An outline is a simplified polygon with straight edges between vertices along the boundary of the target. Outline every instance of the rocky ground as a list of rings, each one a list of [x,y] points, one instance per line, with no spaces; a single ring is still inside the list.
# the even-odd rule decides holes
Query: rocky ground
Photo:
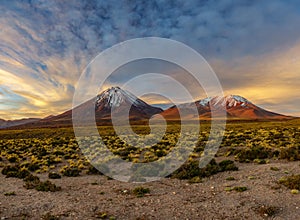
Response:
[[[254,163],[242,164],[237,163],[240,171],[224,172],[205,179],[200,183],[191,184],[184,180],[172,179],[164,179],[160,181],[143,184],[136,184],[124,183],[109,179],[104,176],[94,175],[83,175],[79,177],[64,177],[60,179],[50,180],[63,188],[60,192],[40,192],[33,189],[28,190],[23,187],[24,182],[20,179],[8,178],[0,174],[0,219],[57,219],[100,219],[180,219],[296,219],[300,219],[300,194],[292,194],[290,189],[280,185],[276,182],[283,176],[300,173],[300,162],[272,161],[271,163],[259,165]],[[138,197],[132,193],[133,189],[140,186],[150,189],[150,193],[146,193],[143,197]],[[234,186],[247,187],[247,191],[239,192],[234,190],[230,191]],[[49,179],[45,173],[38,176],[43,180]],[[279,167],[278,171],[271,170],[270,167]],[[225,180],[229,177],[234,177],[234,180]]]

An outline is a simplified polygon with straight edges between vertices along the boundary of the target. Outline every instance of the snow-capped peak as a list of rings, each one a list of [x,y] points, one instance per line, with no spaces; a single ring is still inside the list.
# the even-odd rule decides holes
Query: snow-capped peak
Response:
[[[107,89],[97,96],[97,99],[96,103],[99,104],[99,103],[104,102],[104,105],[107,107],[119,107],[122,103],[126,102],[132,105],[145,105],[145,103],[136,97],[136,96],[129,92],[121,89],[120,87],[110,87],[112,88]]]
[[[203,106],[207,106],[212,99],[212,97],[208,97],[199,101],[199,104]]]
[[[238,105],[239,103],[241,106],[245,106],[245,105],[250,102],[246,99],[240,96],[236,95],[228,95],[224,97],[217,97],[215,103],[214,101],[214,105],[220,105],[228,107],[234,107]]]
[[[219,106],[234,107],[238,105],[243,106],[241,107],[246,107],[248,103],[252,103],[246,99],[240,96],[236,95],[228,95],[223,97],[221,96],[209,97],[201,100],[200,99],[199,104],[203,106],[207,106],[210,104],[214,106]]]

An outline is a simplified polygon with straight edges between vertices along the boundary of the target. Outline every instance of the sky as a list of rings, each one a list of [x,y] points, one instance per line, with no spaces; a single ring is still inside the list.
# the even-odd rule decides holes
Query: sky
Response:
[[[263,1],[249,0],[236,1],[232,0],[192,0],[122,1],[112,0],[108,1],[42,0],[19,1],[13,0],[0,0],[0,118],[9,119],[32,117],[44,117],[61,113],[71,108],[73,95],[80,75],[90,61],[102,51],[116,44],[129,39],[144,37],[161,37],[179,41],[193,48],[205,58],[217,75],[226,94],[240,95],[263,108],[283,114],[300,116],[300,2],[296,0],[267,0]],[[126,81],[126,66],[124,70],[112,76],[108,84],[112,85]],[[149,96],[146,100],[153,104],[162,101]],[[181,74],[180,69],[169,67],[172,74]],[[199,98],[205,98],[204,92],[199,92]],[[190,85],[196,92],[202,90]],[[169,86],[158,83],[157,86]]]

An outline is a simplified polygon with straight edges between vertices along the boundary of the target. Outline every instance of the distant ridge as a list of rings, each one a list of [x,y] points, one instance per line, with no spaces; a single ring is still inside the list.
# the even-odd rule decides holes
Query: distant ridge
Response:
[[[36,118],[23,118],[25,119],[12,120],[8,120],[0,119],[0,129],[5,128],[16,126],[24,125],[25,124],[37,122],[42,119]]]

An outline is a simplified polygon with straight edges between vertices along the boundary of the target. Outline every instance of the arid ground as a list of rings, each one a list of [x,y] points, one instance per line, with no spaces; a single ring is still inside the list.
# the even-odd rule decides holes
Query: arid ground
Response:
[[[292,194],[291,190],[277,183],[278,179],[289,174],[298,174],[300,167],[300,162],[292,162],[274,161],[268,164],[238,164],[239,171],[223,172],[202,180],[202,183],[189,184],[186,180],[170,179],[162,179],[161,181],[142,184],[123,183],[115,180],[110,180],[104,176],[94,175],[85,175],[78,177],[65,177],[61,179],[51,180],[57,185],[62,187],[62,191],[54,192],[40,192],[33,189],[28,190],[23,187],[23,180],[5,177],[0,174],[0,211],[1,219],[49,219],[54,216],[60,219],[133,219],[269,219],[300,219],[300,194]],[[138,186],[149,188],[150,192],[141,197],[134,195],[131,191]],[[243,186],[248,188],[245,192],[227,191],[228,187]],[[15,192],[15,195],[5,196],[7,192]],[[272,171],[270,167],[278,167],[279,171]],[[47,175],[38,175],[43,179],[47,179]],[[225,180],[232,176],[235,180]]]

